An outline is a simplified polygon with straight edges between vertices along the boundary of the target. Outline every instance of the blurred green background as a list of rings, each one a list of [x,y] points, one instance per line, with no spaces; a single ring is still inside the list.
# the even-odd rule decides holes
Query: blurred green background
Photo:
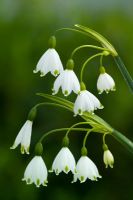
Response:
[[[111,137],[107,137],[107,142],[115,158],[115,162],[114,169],[105,169],[102,159],[102,139],[100,135],[90,135],[87,145],[90,158],[96,163],[103,178],[97,182],[88,181],[83,184],[77,183],[71,184],[72,177],[71,173],[67,176],[62,174],[57,177],[53,174],[49,174],[49,183],[47,188],[43,187],[39,189],[33,185],[27,186],[21,179],[26,166],[32,157],[33,153],[29,156],[20,155],[20,148],[12,152],[9,148],[12,144],[20,128],[25,121],[30,108],[38,102],[44,101],[43,99],[35,95],[36,92],[43,92],[50,93],[54,79],[50,74],[43,78],[39,78],[39,74],[33,74],[32,72],[39,58],[47,48],[47,41],[49,37],[56,29],[64,27],[71,27],[77,23],[87,26],[99,32],[109,39],[117,49],[130,73],[133,75],[133,0],[100,0],[66,0],[68,1],[59,0],[0,0],[0,42],[1,46],[0,59],[0,99],[1,111],[0,130],[1,134],[0,147],[0,199],[11,200],[17,200],[30,199],[35,200],[40,199],[69,200],[67,199],[80,200],[96,200],[100,199],[117,200],[115,199],[127,200],[133,198],[133,173],[132,169],[133,163],[133,157],[116,141]],[[133,139],[133,120],[132,122],[133,111],[132,96],[127,87],[112,58],[111,57],[104,59],[104,64],[107,68],[108,72],[113,76],[116,82],[117,91],[108,95],[104,94],[98,97],[106,108],[96,112],[114,127],[123,133],[129,138]],[[73,118],[72,113],[59,109],[46,107],[39,110],[33,129],[31,152],[33,152],[33,148],[35,143],[44,132],[55,128],[70,126],[81,118]],[[63,31],[56,34],[57,40],[57,48],[64,66],[72,50],[79,45],[84,44],[97,44],[91,39],[81,35],[67,31]],[[49,169],[55,155],[60,150],[63,133],[48,138],[44,144],[44,159]],[[96,89],[96,81],[98,74],[98,68],[99,60],[91,63],[86,70],[85,81],[89,90],[98,96]],[[76,160],[78,160],[82,143],[83,134],[72,133],[70,147],[75,156]],[[82,63],[88,56],[94,54],[95,50],[81,50],[75,57],[76,69],[77,74]],[[67,99],[75,98],[74,94]]]

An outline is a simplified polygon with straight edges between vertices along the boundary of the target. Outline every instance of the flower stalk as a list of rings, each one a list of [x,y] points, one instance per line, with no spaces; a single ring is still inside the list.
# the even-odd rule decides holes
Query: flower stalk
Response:
[[[129,88],[133,95],[133,80],[127,69],[124,64],[122,60],[119,56],[115,56],[117,57],[114,57],[114,59],[117,65],[119,70],[120,70],[121,73]]]
[[[35,155],[25,169],[23,180],[28,184],[34,183],[38,188],[40,185],[47,186],[48,170],[42,157],[43,151],[43,147],[42,143],[45,138],[59,132],[66,133],[62,141],[62,147],[54,159],[51,170],[53,172],[57,175],[61,172],[68,174],[70,171],[73,175],[73,182],[75,182],[79,179],[80,183],[85,182],[88,178],[92,181],[97,181],[101,176],[96,165],[88,156],[88,152],[86,146],[87,139],[90,133],[93,132],[102,134],[103,140],[103,161],[106,168],[109,167],[113,168],[114,158],[105,141],[105,137],[107,134],[112,136],[129,151],[133,154],[133,142],[121,133],[113,128],[105,121],[94,113],[97,109],[103,109],[104,107],[96,96],[91,93],[87,88],[83,80],[84,70],[88,63],[93,59],[100,56],[100,67],[99,65],[100,73],[97,82],[97,88],[100,94],[105,91],[107,93],[115,90],[115,82],[111,76],[107,74],[103,65],[103,57],[105,56],[112,55],[120,71],[132,92],[133,94],[133,80],[114,47],[106,38],[92,29],[77,24],[74,26],[78,29],[65,28],[57,30],[68,30],[77,32],[93,38],[101,44],[101,47],[93,45],[81,45],[73,50],[70,57],[67,62],[65,70],[59,55],[55,49],[56,47],[56,40],[55,36],[50,36],[48,43],[48,50],[45,51],[39,60],[34,71],[34,73],[40,72],[41,77],[50,72],[55,77],[57,77],[53,85],[53,93],[50,95],[43,93],[36,94],[43,97],[53,102],[44,102],[36,104],[30,111],[26,121],[20,130],[11,149],[15,149],[20,143],[21,147],[21,152],[29,154],[30,143],[31,141],[32,125],[37,113],[37,109],[42,106],[53,106],[65,109],[72,112],[75,116],[79,115],[84,121],[76,123],[69,128],[58,128],[44,133],[35,146]],[[72,153],[69,148],[69,138],[68,136],[71,131],[82,132],[86,132],[81,150],[81,156],[77,163]],[[101,52],[94,54],[85,61],[81,67],[80,78],[80,83],[74,69],[74,62],[73,58],[77,51],[78,51],[84,48],[90,48],[102,51]],[[74,103],[65,99],[51,95],[57,94],[60,88],[64,96],[68,96],[73,92],[77,96]],[[86,125],[86,127],[76,127]]]
[[[121,133],[118,131],[114,129],[106,122],[98,116],[97,115],[93,115],[86,113],[85,112],[81,118],[82,118],[89,123],[93,128],[94,126],[93,132],[103,133],[103,134],[107,133],[111,135],[120,143],[130,152],[133,153],[133,142]],[[67,100],[65,100],[59,97],[57,97],[50,95],[42,93],[41,93],[37,95],[39,95],[45,98],[55,102],[58,102],[59,104],[64,106],[65,104],[65,108],[70,111],[73,112],[73,103]]]

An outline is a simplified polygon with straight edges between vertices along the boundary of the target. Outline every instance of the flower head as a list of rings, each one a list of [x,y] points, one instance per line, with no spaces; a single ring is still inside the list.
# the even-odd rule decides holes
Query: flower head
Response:
[[[62,89],[62,93],[65,95],[63,96],[68,96],[72,91],[76,93],[77,94],[80,90],[80,85],[77,77],[73,70],[74,66],[74,61],[71,59],[69,59],[67,63],[67,67],[66,68],[57,78],[54,83],[53,90],[53,95],[57,94],[59,90],[60,86]]]
[[[29,149],[31,140],[32,126],[33,122],[29,120],[28,119],[22,127],[18,134],[12,147],[11,148],[11,149],[15,149],[20,143],[21,145],[21,152],[22,154],[26,153],[29,154]]]
[[[108,167],[109,165],[112,169],[113,168],[114,160],[114,158],[111,152],[109,152],[111,151],[107,149],[106,151],[105,149],[103,156],[103,160],[106,166],[107,169]]]
[[[102,109],[103,107],[99,100],[91,93],[84,88],[78,95],[76,100],[74,104],[74,114],[77,115],[77,114],[82,115],[84,111],[85,112],[86,111],[92,113],[95,111],[93,110]]]
[[[76,94],[80,91],[80,87],[78,79],[76,75],[73,70],[69,70],[67,69],[63,71],[57,78],[54,83],[53,90],[53,95],[57,94],[59,90],[60,86],[62,89],[62,93],[65,95],[63,96],[68,96],[72,91],[76,93]]]
[[[57,76],[61,71],[62,73],[63,67],[63,66],[59,56],[57,52],[54,48],[49,48],[42,56],[37,64],[36,69],[32,72],[36,73],[40,71],[41,75],[39,76],[44,76],[49,72],[51,72],[52,75]]]
[[[43,186],[47,186],[47,177],[48,175],[46,166],[41,156],[35,156],[30,162],[27,167],[24,173],[24,178],[21,180],[26,181],[27,184],[31,184],[33,183],[38,187],[42,184]]]
[[[74,157],[71,152],[68,148],[69,147],[63,147],[59,152],[55,158],[53,162],[51,171],[55,171],[56,175],[60,174],[59,173],[63,171],[63,172],[67,174],[70,170],[73,174],[75,170],[75,161]]]
[[[100,70],[101,73],[100,74],[97,81],[97,88],[99,92],[100,95],[104,90],[107,94],[111,89],[111,91],[115,91],[115,83],[113,79],[110,75],[106,73],[104,67],[101,67]]]
[[[75,182],[77,181],[78,178],[82,184],[84,182],[88,179],[87,178],[93,181],[95,181],[98,179],[96,178],[101,178],[101,176],[99,174],[98,170],[96,166],[89,157],[85,156],[81,156],[81,157],[77,163],[76,168],[76,173],[74,174],[74,178],[73,182]]]

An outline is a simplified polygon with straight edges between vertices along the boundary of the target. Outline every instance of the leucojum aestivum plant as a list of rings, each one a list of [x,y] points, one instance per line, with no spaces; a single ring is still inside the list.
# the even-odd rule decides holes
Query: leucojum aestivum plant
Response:
[[[88,45],[88,44],[77,47],[72,52],[66,64],[65,70],[56,49],[56,40],[55,36],[50,37],[49,42],[49,48],[42,56],[36,66],[34,73],[40,72],[40,76],[44,76],[49,72],[56,77],[55,81],[53,85],[52,95],[43,93],[38,94],[49,101],[39,103],[32,108],[29,113],[26,121],[19,132],[11,149],[15,149],[20,143],[21,147],[21,153],[29,154],[30,143],[31,143],[32,126],[36,116],[38,108],[42,106],[53,106],[65,109],[72,112],[76,116],[81,116],[81,121],[68,128],[58,128],[45,133],[35,145],[35,155],[26,168],[23,179],[28,184],[34,183],[38,188],[40,185],[47,186],[48,180],[48,170],[42,157],[43,155],[43,142],[47,137],[60,132],[64,133],[61,149],[54,159],[50,172],[54,172],[57,176],[62,170],[66,174],[71,171],[73,175],[73,183],[78,180],[82,183],[89,179],[94,182],[99,178],[101,178],[97,167],[87,154],[86,142],[88,137],[91,132],[97,133],[101,133],[103,140],[103,161],[106,167],[110,167],[113,168],[114,158],[105,140],[108,135],[111,135],[129,151],[133,154],[133,143],[121,133],[116,130],[101,118],[93,113],[98,109],[103,109],[103,106],[96,96],[90,92],[83,78],[85,68],[90,64],[88,63],[97,57],[99,57],[100,62],[99,67],[99,76],[97,80],[97,85],[98,93],[101,94],[104,92],[115,91],[115,83],[113,79],[106,71],[105,66],[103,66],[103,58],[105,57],[112,56],[132,93],[133,91],[133,81],[117,52],[113,46],[101,35],[95,31],[80,25],[75,25],[75,28],[66,28],[60,29],[56,32],[63,30],[67,30],[82,34],[92,38],[98,42],[101,46]],[[81,150],[81,156],[77,163],[72,153],[69,148],[69,134],[74,131],[85,133]],[[79,79],[75,73],[74,68],[74,54],[84,48],[96,49],[97,53],[90,57],[82,64]],[[56,96],[60,88],[64,96],[69,96],[73,91],[76,95],[75,102],[73,103],[67,100]]]

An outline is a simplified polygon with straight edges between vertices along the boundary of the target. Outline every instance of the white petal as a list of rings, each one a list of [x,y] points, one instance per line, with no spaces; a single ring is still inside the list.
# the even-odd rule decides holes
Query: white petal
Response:
[[[86,91],[86,93],[88,96],[91,102],[93,103],[95,111],[97,108],[99,109],[102,109],[103,107],[100,102],[93,94],[88,91]]]
[[[64,72],[64,76],[62,82],[62,87],[61,85],[62,89],[62,93],[65,95],[63,96],[68,96],[72,91],[72,70],[67,70],[67,68]]]
[[[79,160],[77,164],[76,169],[77,175],[79,180],[82,182],[86,181],[86,180],[88,177],[88,168],[87,157],[86,156],[82,156]]]
[[[55,49],[51,49],[51,58],[49,62],[50,67],[51,66],[50,70],[53,75],[56,76],[63,71],[63,66],[59,56],[56,50]]]
[[[101,92],[106,91],[108,94],[109,90],[113,90],[111,91],[115,90],[115,83],[113,79],[109,74],[105,73],[104,74],[100,74],[98,78],[97,84],[97,88],[99,91],[99,93],[103,93]]]
[[[29,120],[27,120],[27,122],[25,130],[23,133],[21,144],[22,147],[24,147],[26,153],[28,153],[29,148],[31,140],[32,126],[33,122]]]
[[[56,79],[54,83],[53,90],[52,88],[53,92],[52,94],[54,95],[58,93],[59,89],[61,86],[64,75],[64,70]]]
[[[92,100],[88,94],[88,91],[86,90],[82,91],[81,91],[79,95],[78,95],[76,100],[74,104],[74,111],[75,115],[80,114],[81,114],[86,111],[91,112],[89,113],[93,113],[93,112],[95,108],[94,104]]]
[[[93,113],[94,109],[95,109],[94,104],[92,100],[88,94],[88,92],[86,89],[84,92],[83,90],[83,95],[82,99],[84,100],[84,111],[89,111],[87,112]]]
[[[27,124],[29,123],[28,120],[27,120],[20,130],[18,134],[12,147],[11,148],[11,149],[15,149],[21,142],[23,137],[23,135],[25,132],[27,128]]]
[[[74,104],[74,114],[77,115],[77,114],[82,115],[83,111],[83,105],[82,98],[81,94],[79,94],[76,99],[75,103]]]
[[[97,178],[101,178],[101,176],[100,176],[97,168],[95,164],[86,156],[81,156],[81,157],[78,162],[76,168],[76,173],[74,174],[74,178],[73,182],[74,182],[78,181],[76,180],[79,179],[81,183],[85,182],[88,177],[91,180],[97,180]]]
[[[72,171],[74,174],[75,166],[75,160],[72,154],[68,148],[67,147],[63,147],[59,152],[55,158],[53,163],[52,166],[52,170],[54,170],[57,175],[61,172],[64,171],[65,173],[69,173],[67,172]]]
[[[49,48],[41,57],[37,64],[36,69],[35,68],[34,73],[36,73],[40,71],[42,76],[47,74],[50,70],[49,60],[51,59],[51,51]]]
[[[75,71],[70,70],[72,71],[71,74],[71,78],[73,82],[73,90],[77,95],[80,91],[80,84],[78,79],[75,73],[73,72]]]
[[[51,48],[47,50],[42,56],[38,62],[36,68],[33,72],[36,73],[39,71],[41,72],[41,76],[42,76],[46,75],[49,71],[50,72],[55,76],[57,76],[62,70],[63,72],[63,66],[59,56],[56,50],[52,48]]]
[[[108,165],[112,168],[113,168],[114,160],[114,158],[112,154],[109,150],[105,150],[107,151],[104,151],[103,159],[107,169]]]
[[[41,184],[44,185],[45,185],[45,183],[47,180],[47,169],[45,164],[41,156],[35,156],[30,162],[27,167],[25,171],[23,180],[26,180],[27,183],[32,183],[34,182],[38,188]]]

